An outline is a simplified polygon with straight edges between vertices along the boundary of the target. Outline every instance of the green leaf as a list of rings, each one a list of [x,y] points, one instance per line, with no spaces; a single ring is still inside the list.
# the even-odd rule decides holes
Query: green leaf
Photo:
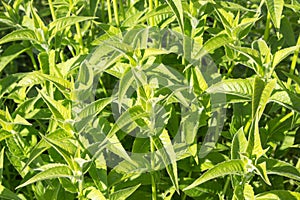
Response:
[[[49,24],[49,31],[51,31],[51,36],[55,36],[57,32],[61,31],[68,27],[80,22],[85,21],[91,20],[96,18],[97,17],[80,16],[71,16],[67,17],[63,17],[58,19],[54,21]]]
[[[4,153],[5,147],[3,147],[0,153],[0,186],[2,184],[3,172],[3,168],[4,164],[3,166],[4,162]]]
[[[14,193],[5,187],[1,185],[0,186],[0,198],[11,200],[20,200],[22,199],[18,197],[17,194]]]
[[[297,95],[287,90],[286,91],[278,90],[274,92],[274,94],[270,97],[270,101],[273,102],[275,102],[287,108],[297,112],[300,113],[300,97]]]
[[[292,46],[294,47],[290,47],[282,49],[276,52],[273,57],[272,70],[273,68],[272,72],[276,66],[284,59],[298,49],[299,49],[299,46]]]
[[[254,194],[253,187],[249,184],[247,183],[244,185],[244,189],[243,193],[245,200],[251,200],[255,199]]]
[[[194,188],[194,187],[212,179],[227,175],[244,175],[246,170],[245,164],[242,160],[236,159],[234,160],[226,161],[218,164],[206,172],[200,177],[187,187],[183,189],[184,191],[187,190]]]
[[[231,41],[230,37],[226,34],[225,33],[221,33],[211,38],[206,42],[205,43],[203,46],[203,50],[204,50],[209,53],[213,53],[212,52],[220,47],[225,45],[226,44],[230,43]],[[202,55],[201,53],[200,55]]]
[[[179,190],[178,179],[177,169],[176,156],[172,143],[167,131],[164,129],[160,135],[158,136],[160,137],[154,137],[153,140],[155,146],[157,150],[160,155],[168,173],[171,180],[173,184],[177,191]]]
[[[255,196],[255,200],[287,200],[299,200],[300,198],[300,193],[296,192],[294,192],[286,190],[272,190],[274,191],[269,191],[262,193],[259,194]]]
[[[233,95],[239,97],[245,98],[250,100],[253,92],[253,85],[254,79],[250,78],[246,79],[230,79],[224,80],[221,82],[219,82],[209,87],[206,91],[206,92],[210,94],[219,93],[223,93]]]
[[[247,148],[248,142],[246,138],[245,134],[242,126],[236,133],[233,138],[231,148],[231,159],[240,159],[240,154],[245,153]]]
[[[71,119],[71,113],[70,109],[67,109],[64,105],[63,107],[62,103],[55,100],[50,97],[45,93],[41,91],[40,92],[40,93],[42,97],[45,102],[56,119],[57,120],[60,122],[64,122],[64,120],[69,119]]]
[[[266,162],[261,162],[263,163],[260,163],[255,166],[256,168],[256,170],[259,176],[263,179],[265,183],[271,186],[271,184],[267,175]]]
[[[21,54],[30,49],[28,48],[24,48],[22,45],[18,44],[14,44],[10,46],[9,46],[2,54],[0,58],[0,72],[13,60],[19,56]]]
[[[45,165],[42,167],[46,169],[45,170],[37,174],[28,180],[24,183],[18,186],[16,189],[23,187],[36,182],[39,181],[50,179],[59,178],[71,178],[72,176],[72,171],[67,165],[59,164],[47,164],[49,165]]]
[[[272,92],[275,87],[276,83],[276,79],[274,79],[265,84],[264,81],[259,78],[256,77],[254,83],[253,89],[254,87],[254,89],[252,97],[252,117],[254,120],[256,113],[259,121],[262,115],[266,105],[267,104]]]
[[[108,104],[112,102],[113,98],[109,97],[107,98],[105,98],[97,100],[88,105],[81,110],[79,114],[80,117],[83,118],[90,116],[94,116],[100,113]]]
[[[111,194],[109,199],[112,200],[125,200],[139,188],[141,184],[138,184],[138,185],[131,187],[119,190]]]
[[[35,159],[45,151],[51,147],[50,143],[49,145],[44,139],[40,141],[38,141],[40,142],[33,147],[29,155],[29,157],[23,169],[30,165]],[[58,129],[46,135],[47,138],[52,140],[61,141],[65,140],[72,137],[72,135],[66,131],[62,129]]]
[[[275,28],[279,29],[280,28],[280,24],[282,15],[282,13],[284,5],[284,0],[267,0],[265,1],[270,15],[272,20],[275,27]]]
[[[86,195],[88,199],[95,200],[106,200],[105,196],[103,195],[101,191],[97,190],[96,188],[91,186],[91,187],[86,188],[85,191],[88,194]]]
[[[275,174],[281,176],[282,176],[293,179],[299,181],[300,181],[300,173],[298,169],[292,165],[283,161],[271,158],[261,158],[262,163],[263,162],[266,162],[266,169],[268,174]]]
[[[21,30],[17,30],[10,33],[6,35],[0,39],[0,45],[8,42],[17,41],[22,40],[20,41],[29,40],[34,42],[38,42],[38,40],[34,32],[35,31],[33,31],[29,29],[25,29]]]
[[[252,127],[249,134],[248,145],[246,151],[249,155],[250,156],[255,156],[255,158],[256,160],[262,156],[265,152],[267,150],[263,150],[261,143],[260,135],[259,130],[259,119],[257,114],[254,119],[254,122],[252,122]]]
[[[122,114],[117,120],[114,125],[111,129],[109,133],[108,132],[107,137],[111,137],[116,134],[119,130],[128,125],[143,117],[147,117],[149,114],[145,112],[141,106],[137,105],[130,108],[123,113]]]
[[[8,76],[7,76],[4,78],[0,80],[0,98],[2,98],[4,94],[8,93],[12,90],[14,89],[17,84],[16,82],[23,77],[24,77],[25,74],[13,74]]]
[[[170,7],[175,15],[177,19],[182,32],[183,34],[184,32],[184,27],[183,10],[181,0],[166,0],[167,3]]]

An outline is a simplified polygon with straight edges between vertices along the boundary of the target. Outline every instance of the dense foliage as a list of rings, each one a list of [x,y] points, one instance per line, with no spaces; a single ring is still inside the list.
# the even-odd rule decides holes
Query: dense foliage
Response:
[[[101,199],[257,199],[300,199],[300,80],[299,76],[300,62],[298,55],[300,43],[300,3],[296,0],[237,0],[227,1],[211,0],[203,1],[197,0],[41,0],[2,0],[0,4],[0,182],[0,199]]]

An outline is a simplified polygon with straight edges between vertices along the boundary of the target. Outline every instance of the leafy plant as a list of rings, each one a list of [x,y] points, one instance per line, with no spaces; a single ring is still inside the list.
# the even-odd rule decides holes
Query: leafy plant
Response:
[[[59,0],[37,1],[26,0],[6,1],[0,2],[0,162],[0,199],[7,199],[183,199],[300,199],[299,123],[300,97],[299,61],[298,57],[300,45],[299,29],[300,3],[296,0],[233,1],[153,0],[118,1],[114,0]]]

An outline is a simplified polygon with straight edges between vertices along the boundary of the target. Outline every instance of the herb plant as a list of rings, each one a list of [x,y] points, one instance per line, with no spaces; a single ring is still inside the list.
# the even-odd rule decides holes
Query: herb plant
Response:
[[[2,0],[0,7],[0,199],[91,199],[95,200],[114,199],[235,199],[239,200],[300,199],[300,80],[299,76],[300,62],[298,55],[300,47],[300,2],[296,0],[228,1],[210,0],[203,1],[197,0],[47,0]]]

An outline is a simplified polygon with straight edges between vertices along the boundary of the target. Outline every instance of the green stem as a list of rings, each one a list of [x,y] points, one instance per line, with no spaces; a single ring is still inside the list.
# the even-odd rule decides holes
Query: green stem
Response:
[[[84,45],[83,46],[83,41],[82,37],[81,30],[79,23],[77,23],[79,22],[75,23],[76,30],[78,37],[78,42],[80,46],[80,53],[83,53]]]
[[[101,21],[104,22],[106,21],[104,21],[105,19],[105,1],[103,0],[101,0]]]
[[[294,53],[292,60],[291,67],[289,72],[292,76],[294,73],[297,62],[299,51],[299,47]],[[288,78],[287,83],[287,88],[290,89],[290,87],[292,80],[291,78]],[[298,37],[297,44],[295,45],[299,46],[300,44],[300,34]]]
[[[233,61],[229,63],[231,64],[231,65],[227,73],[226,77],[229,78],[234,68],[235,64],[235,62]]]
[[[119,20],[118,5],[117,0],[113,0],[113,7],[115,18],[117,28],[118,26],[119,28],[120,23]]]
[[[150,13],[153,9],[153,0],[149,0],[149,11]],[[149,18],[150,26],[154,26],[154,18],[152,17]]]
[[[29,56],[33,65],[34,68],[37,72],[38,68],[38,67],[32,52],[30,49],[28,52],[27,50],[27,53]]]
[[[103,90],[105,96],[108,97],[108,94],[103,82],[101,78],[100,77],[99,82]]]
[[[109,23],[112,23],[112,17],[111,4],[110,0],[107,0],[107,5],[108,15]]]
[[[52,0],[48,0],[48,2],[51,14],[53,21],[57,20],[56,19],[56,17],[53,5]]]
[[[270,23],[271,21],[271,17],[269,12],[268,11],[266,23],[265,29],[266,27],[264,34],[264,39],[266,42],[269,38],[270,30],[272,24]]]
[[[230,181],[230,176],[228,176],[225,183],[223,191],[224,198],[226,193],[226,192],[228,188]]]
[[[182,200],[186,200],[186,196],[187,197],[185,193],[183,193]],[[188,176],[188,178],[191,178],[192,174],[192,171],[189,171]]]
[[[155,176],[154,172],[151,172],[151,182],[152,196],[152,200],[156,200],[157,198],[157,193],[156,189],[157,191],[156,187]],[[155,151],[155,148],[153,139],[151,136],[150,141],[151,157],[151,168],[154,169],[154,157],[153,155]]]
[[[125,13],[124,9],[123,0],[121,0],[119,1],[120,7],[120,9],[121,15],[124,21],[125,17]]]

